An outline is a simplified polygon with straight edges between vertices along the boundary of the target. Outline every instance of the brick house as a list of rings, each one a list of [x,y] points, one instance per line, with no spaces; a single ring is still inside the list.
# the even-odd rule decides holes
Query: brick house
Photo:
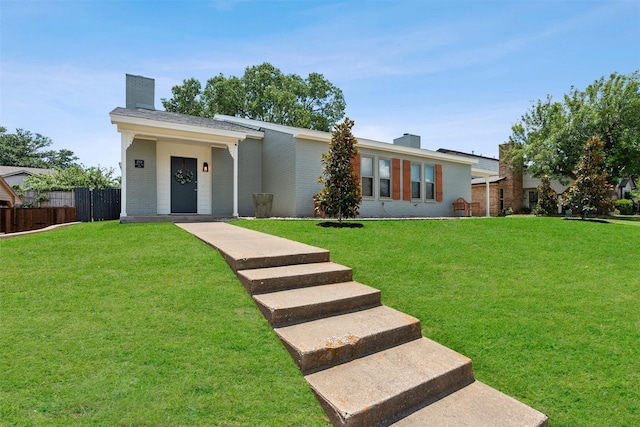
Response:
[[[474,205],[473,216],[482,216],[486,212],[487,202],[489,205],[489,215],[494,216],[503,214],[510,209],[515,213],[531,211],[536,205],[538,200],[537,186],[541,183],[540,179],[530,175],[524,166],[521,170],[513,170],[503,159],[509,144],[501,144],[499,148],[500,155],[499,159],[491,158],[444,149],[437,151],[455,154],[477,159],[482,168],[494,172],[488,178],[474,176],[471,181],[472,187],[472,193],[471,200]],[[568,187],[557,180],[551,180],[552,189],[559,195],[559,214],[561,211],[561,196]]]

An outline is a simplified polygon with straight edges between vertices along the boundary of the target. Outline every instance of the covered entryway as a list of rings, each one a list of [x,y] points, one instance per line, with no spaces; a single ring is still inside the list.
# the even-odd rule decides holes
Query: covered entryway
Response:
[[[171,160],[171,213],[197,213],[197,158],[173,157],[172,155]]]

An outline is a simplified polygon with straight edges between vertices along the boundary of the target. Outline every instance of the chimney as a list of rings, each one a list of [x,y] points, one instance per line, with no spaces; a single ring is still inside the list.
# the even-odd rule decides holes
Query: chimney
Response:
[[[414,148],[420,148],[421,144],[421,137],[416,135],[408,134],[410,133],[406,133],[401,137],[397,138],[393,140],[393,144]]]
[[[154,106],[155,90],[155,83],[154,79],[141,76],[126,74],[126,109],[136,109],[138,108],[150,110],[155,110]]]

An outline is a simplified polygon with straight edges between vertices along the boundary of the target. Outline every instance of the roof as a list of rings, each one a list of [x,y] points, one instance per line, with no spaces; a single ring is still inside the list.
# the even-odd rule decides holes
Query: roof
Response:
[[[414,148],[391,143],[362,138],[356,136],[360,147],[379,150],[440,160],[471,165],[478,164],[477,160],[466,157],[460,156],[419,148]],[[266,129],[289,134],[296,138],[314,141],[329,143],[332,137],[332,133],[328,132],[290,126],[225,115],[215,115],[216,119],[244,125],[256,128],[262,130]]]
[[[0,177],[6,177],[23,174],[27,175],[31,175],[50,174],[55,172],[55,169],[37,168],[17,166],[0,166]]]
[[[491,160],[494,161],[499,161],[493,157],[489,157],[481,155],[477,155],[473,153],[467,153],[449,149],[443,148],[441,148],[437,150],[439,152],[464,156]]]
[[[184,125],[224,130],[229,131],[245,132],[249,130],[257,130],[250,127],[211,118],[207,118],[157,110],[137,109],[129,109],[118,107],[109,113],[113,115],[144,119],[152,121],[159,121]]]
[[[496,175],[495,175],[493,176],[488,177],[489,184],[496,183],[505,179],[507,178]],[[486,184],[485,178],[474,178],[471,180],[471,184],[474,185]]]

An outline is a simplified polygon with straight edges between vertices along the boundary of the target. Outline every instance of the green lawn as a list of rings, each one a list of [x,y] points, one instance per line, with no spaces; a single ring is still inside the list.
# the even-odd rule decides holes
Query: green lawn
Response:
[[[355,280],[382,290],[383,303],[419,318],[425,335],[471,358],[477,378],[549,415],[551,426],[640,426],[640,228],[634,226],[548,218],[514,217],[444,221],[363,221],[364,229],[318,228],[313,221],[242,221],[238,225],[283,236],[331,250],[332,260],[353,267]]]
[[[245,426],[326,426],[330,424],[292,360],[218,252],[171,224],[143,224],[121,225],[116,222],[87,223],[0,242],[0,425],[194,426],[203,425]]]
[[[164,425],[299,426],[328,425],[327,419],[286,351],[218,253],[172,224],[122,224],[106,222],[77,225],[0,242],[0,425]],[[420,318],[425,335],[472,358],[477,378],[549,415],[551,426],[640,426],[640,228],[635,226],[515,216],[502,218],[443,221],[366,221],[363,229],[319,228],[314,221],[243,220],[235,224],[284,236],[329,249],[333,260],[354,268],[354,279],[382,290],[383,303]]]

